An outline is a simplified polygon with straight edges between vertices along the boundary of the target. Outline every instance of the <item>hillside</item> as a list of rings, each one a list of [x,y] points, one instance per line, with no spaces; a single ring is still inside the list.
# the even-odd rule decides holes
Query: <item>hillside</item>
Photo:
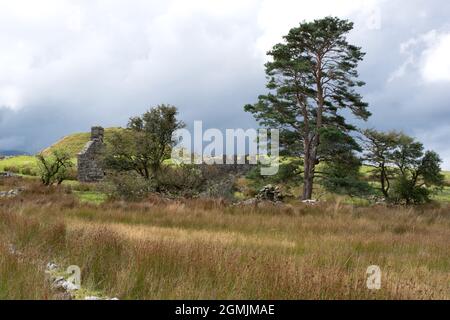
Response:
[[[49,147],[43,150],[44,155],[48,155],[54,150],[65,150],[70,153],[71,156],[75,158],[78,153],[82,150],[85,145],[90,139],[90,133],[73,133],[75,134],[68,135],[64,137]],[[109,142],[108,141],[113,133],[113,132],[117,132],[121,128],[105,128],[105,142]]]
[[[4,159],[0,159],[0,172],[7,171],[24,175],[37,175],[37,170],[38,172],[36,157],[33,155],[22,155],[18,156],[14,156]],[[90,138],[90,133],[74,133],[64,137],[46,149],[42,150],[42,153],[47,156],[54,150],[65,150],[69,152],[75,164],[77,155],[83,148]],[[105,128],[105,140],[107,143],[112,134],[121,128]]]

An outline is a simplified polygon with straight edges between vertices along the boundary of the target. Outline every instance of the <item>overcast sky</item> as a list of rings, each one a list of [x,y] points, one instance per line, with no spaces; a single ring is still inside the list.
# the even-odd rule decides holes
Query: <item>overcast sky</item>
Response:
[[[72,132],[88,131],[91,125],[124,126],[129,117],[143,112],[151,106],[161,103],[175,104],[180,110],[180,117],[190,126],[194,120],[204,120],[205,127],[226,128],[248,128],[256,126],[250,114],[243,113],[243,105],[255,102],[258,95],[265,92],[264,64],[268,50],[301,21],[332,15],[350,19],[355,22],[355,30],[349,35],[352,42],[362,47],[367,54],[360,68],[361,79],[368,83],[362,91],[373,115],[365,126],[387,129],[398,129],[415,136],[425,143],[426,147],[438,151],[445,160],[444,168],[450,169],[450,10],[450,1],[442,0],[316,0],[312,1],[294,0],[165,0],[77,0],[0,0],[0,149],[16,149],[35,152]]]

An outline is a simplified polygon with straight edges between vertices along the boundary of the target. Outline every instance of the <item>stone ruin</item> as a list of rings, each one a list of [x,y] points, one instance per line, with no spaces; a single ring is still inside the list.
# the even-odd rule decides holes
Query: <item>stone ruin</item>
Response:
[[[99,182],[104,178],[105,174],[100,162],[99,157],[104,148],[104,129],[101,127],[92,127],[91,132],[91,140],[87,143],[83,149],[78,155],[78,181],[88,183],[93,182]]]
[[[105,146],[104,141],[104,130],[101,126],[91,127],[91,139],[85,146],[82,151],[78,155],[78,160],[77,164],[78,168],[78,181],[88,183],[99,182],[105,177],[105,173],[100,162],[99,158]],[[251,165],[249,156],[223,156],[223,164],[213,164],[212,166],[220,175],[228,175],[239,176],[244,175],[256,166],[252,164]],[[200,165],[201,170],[211,166],[204,163]]]
[[[284,196],[278,186],[274,186],[269,184],[269,185],[263,187],[259,192],[256,197],[259,200],[275,202],[282,202],[284,198]]]

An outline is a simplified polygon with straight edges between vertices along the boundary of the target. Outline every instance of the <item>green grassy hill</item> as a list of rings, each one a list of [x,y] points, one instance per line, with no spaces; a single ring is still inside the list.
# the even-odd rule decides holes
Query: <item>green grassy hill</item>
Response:
[[[51,146],[43,150],[44,155],[48,155],[54,150],[64,150],[70,153],[72,157],[76,158],[77,155],[83,148],[90,139],[90,133],[76,133],[64,137]],[[105,128],[105,142],[107,143],[113,133],[119,131],[121,128]]]
[[[68,152],[73,159],[73,162],[76,163],[77,154],[81,151],[90,138],[90,133],[73,133],[75,134],[67,135],[49,147],[41,151],[45,155],[50,155],[53,150],[64,150]],[[36,175],[38,170],[37,165],[37,161],[34,155],[29,156],[19,156],[7,158],[0,161],[0,172],[7,171],[24,175]],[[107,143],[112,136],[113,132],[117,132],[121,128],[105,128],[105,142]]]

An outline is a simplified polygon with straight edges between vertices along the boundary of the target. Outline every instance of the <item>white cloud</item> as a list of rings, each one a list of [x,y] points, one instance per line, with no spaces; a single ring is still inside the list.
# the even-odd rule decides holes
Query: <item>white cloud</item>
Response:
[[[424,79],[429,82],[446,81],[450,81],[450,32],[437,35],[433,40],[429,48],[423,53],[424,57],[424,62],[422,70],[422,74]]]
[[[195,78],[211,85],[220,79],[234,77],[223,68],[233,65],[237,67],[251,64],[260,68],[266,51],[290,29],[301,21],[320,17],[326,14],[347,16],[356,12],[369,17],[379,1],[321,0],[316,2],[292,0],[192,0],[152,1],[136,0],[131,3],[118,0],[50,0],[34,1],[18,0],[14,1],[0,0],[0,102],[0,106],[18,109],[22,107],[43,103],[49,99],[63,102],[75,96],[87,103],[103,103],[104,107],[112,102],[103,97],[109,90],[124,93],[116,101],[127,97],[126,91],[146,96],[150,93],[142,93],[144,81],[147,88],[158,88],[161,83],[176,82],[192,73],[204,73]]]
[[[433,29],[416,37],[410,39],[404,42],[400,45],[400,53],[406,56],[404,63],[389,76],[388,83],[406,76],[411,76],[411,72],[418,71],[421,80],[426,83],[430,83],[446,81],[450,81],[450,32],[438,31]]]
[[[301,22],[321,18],[328,15],[333,16],[348,17],[352,15],[357,18],[363,28],[368,29],[379,27],[381,16],[379,9],[384,0],[318,0],[314,1],[304,0],[263,0],[258,16],[258,23],[263,31],[263,35],[259,38],[257,46],[264,54],[288,32],[290,28],[297,25]]]
[[[4,87],[0,87],[0,104],[2,104],[6,107],[13,109],[17,109],[21,104],[21,98],[20,89],[16,87],[12,86],[2,86]]]

